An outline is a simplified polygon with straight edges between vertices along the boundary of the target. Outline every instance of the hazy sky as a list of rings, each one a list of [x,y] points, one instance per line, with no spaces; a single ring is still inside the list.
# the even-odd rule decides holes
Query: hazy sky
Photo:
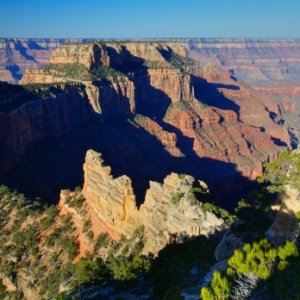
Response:
[[[277,38],[286,37],[300,37],[300,0],[167,0],[25,0],[0,0],[0,37],[73,37],[116,38],[183,37],[273,37]]]

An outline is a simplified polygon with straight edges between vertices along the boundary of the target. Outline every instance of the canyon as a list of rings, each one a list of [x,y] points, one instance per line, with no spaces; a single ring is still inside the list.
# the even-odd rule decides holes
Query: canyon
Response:
[[[93,41],[89,40],[38,40],[34,45],[28,40],[1,40],[1,79],[18,85],[0,82],[0,182],[33,198],[40,196],[43,200],[29,201],[22,195],[0,186],[2,243],[0,280],[10,292],[21,291],[26,299],[46,298],[60,291],[68,291],[74,278],[70,266],[90,257],[103,259],[114,271],[119,261],[140,257],[160,257],[165,250],[199,240],[213,246],[235,219],[222,208],[230,209],[257,184],[256,179],[263,174],[265,163],[275,161],[282,151],[296,147],[299,139],[299,91],[298,65],[299,41],[229,40],[208,39],[194,40]],[[216,250],[222,254],[231,235],[229,230]],[[240,239],[247,238],[247,230],[241,229]],[[243,222],[236,222],[236,228],[243,227]],[[66,278],[61,278],[60,270],[65,271]],[[43,206],[47,202],[54,206]]]
[[[244,80],[231,70],[244,61],[238,56],[248,55],[250,60],[259,62],[257,68],[271,63],[270,49],[279,45],[274,42],[260,42],[234,41],[178,41],[165,41],[121,41],[72,43],[68,41],[54,50],[55,42],[49,44],[50,62],[43,67],[32,66],[27,68],[19,84],[27,89],[50,91],[50,97],[41,99],[37,96],[12,111],[3,111],[1,116],[2,132],[2,148],[1,171],[7,184],[14,182],[17,188],[34,195],[46,197],[51,202],[57,201],[60,189],[82,185],[81,167],[87,150],[92,149],[101,152],[104,158],[113,168],[115,175],[128,174],[132,179],[138,202],[142,204],[149,180],[161,181],[172,171],[189,174],[205,181],[210,185],[215,198],[229,208],[235,202],[226,200],[234,194],[239,198],[244,188],[261,174],[265,162],[274,160],[282,149],[296,146],[298,138],[298,91],[296,81],[287,83],[285,89],[278,87],[283,84],[280,80],[271,85],[258,86]],[[286,50],[284,58],[290,63],[298,63],[294,57],[298,46],[297,41],[286,43],[278,42],[284,50],[291,48],[291,54]],[[39,183],[39,178],[48,178],[48,184],[55,193],[45,193]],[[218,57],[214,57],[212,48],[228,54],[228,63]],[[56,155],[42,156],[46,148]],[[67,170],[62,179],[59,171],[62,167]],[[27,181],[27,177],[35,179],[34,187]],[[263,48],[264,44],[268,51],[260,52],[252,49]],[[60,151],[59,147],[68,153],[67,157]],[[238,54],[233,62],[233,52]]]

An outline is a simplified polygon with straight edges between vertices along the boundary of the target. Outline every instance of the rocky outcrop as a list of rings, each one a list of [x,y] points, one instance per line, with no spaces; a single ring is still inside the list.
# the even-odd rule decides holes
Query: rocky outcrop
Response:
[[[165,245],[174,241],[180,242],[187,238],[201,235],[209,235],[226,227],[224,221],[216,217],[213,213],[205,212],[201,204],[195,199],[192,188],[195,181],[193,177],[186,175],[180,175],[173,173],[164,179],[163,184],[154,182],[150,182],[150,188],[147,190],[145,200],[139,211],[142,222],[145,226],[145,233],[147,242],[144,250],[156,253],[157,249],[162,249]]]
[[[266,233],[267,236],[273,244],[278,245],[282,245],[286,240],[290,240],[295,241],[299,235],[299,228],[298,224],[297,215],[300,211],[299,194],[299,190],[293,186],[287,185],[283,194],[278,204],[272,206],[272,210],[277,212],[276,218]]]
[[[84,183],[82,194],[84,196],[86,205],[86,213],[85,218],[80,218],[74,210],[69,208],[66,202],[67,192],[62,192],[59,206],[62,214],[70,214],[77,228],[82,228],[82,222],[87,219],[91,221],[91,229],[95,236],[103,232],[107,233],[115,240],[119,240],[122,235],[130,238],[136,229],[143,228],[145,241],[144,252],[157,254],[165,245],[176,241],[180,242],[187,238],[201,235],[209,235],[226,227],[224,221],[212,213],[205,211],[201,203],[194,197],[193,188],[196,184],[195,179],[191,176],[172,173],[165,178],[163,184],[155,182],[150,182],[150,186],[146,193],[145,200],[139,209],[137,207],[131,181],[129,177],[125,176],[114,178],[111,174],[111,167],[105,166],[100,154],[92,150],[88,150],[84,166]],[[88,245],[81,245],[83,251],[88,249]],[[78,240],[82,243],[87,243],[83,238]]]
[[[190,76],[173,67],[163,55],[164,51],[171,51],[170,44],[148,43],[137,43],[129,42],[124,44],[114,43],[91,43],[85,44],[63,45],[54,51],[50,59],[50,64],[72,64],[76,63],[83,64],[88,70],[95,67],[103,65],[116,68],[122,71],[124,66],[132,66],[133,70],[138,72],[136,76],[129,74],[124,74],[120,77],[113,80],[108,84],[98,86],[99,89],[97,102],[94,106],[99,112],[103,111],[108,115],[135,113],[136,106],[142,106],[146,103],[157,101],[159,105],[167,105],[163,102],[177,102],[183,99],[192,99],[194,96]],[[57,72],[44,69],[32,69],[28,68],[21,81],[21,84],[68,82],[73,81],[78,82],[78,79],[60,75]],[[185,49],[182,44],[175,44],[174,53],[181,53],[186,56]],[[158,67],[145,69],[143,63],[148,61],[158,63]],[[86,84],[91,85],[87,81]]]
[[[54,51],[51,56],[49,62],[51,64],[60,64],[60,63],[64,64],[79,63],[84,65],[89,69],[93,63],[95,63],[94,59],[95,57],[94,52],[95,48],[95,44],[71,44],[69,45],[63,45]]]

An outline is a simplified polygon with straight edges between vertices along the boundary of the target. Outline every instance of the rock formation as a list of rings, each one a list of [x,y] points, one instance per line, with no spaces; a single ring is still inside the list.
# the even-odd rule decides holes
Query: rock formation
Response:
[[[123,236],[130,238],[136,229],[143,228],[145,245],[143,252],[156,254],[168,244],[176,241],[180,242],[188,238],[201,235],[209,235],[226,227],[224,221],[212,213],[205,211],[201,203],[194,196],[193,187],[197,186],[194,177],[187,175],[172,173],[165,178],[163,184],[156,182],[150,182],[150,186],[146,193],[145,202],[137,209],[136,201],[130,178],[126,175],[116,178],[111,175],[111,167],[105,166],[100,154],[90,149],[86,155],[84,167],[84,185],[82,191],[85,201],[85,214],[81,216],[74,209],[69,207],[66,200],[71,192],[65,190],[61,192],[60,207],[61,214],[70,214],[72,219],[78,230],[81,253],[90,250],[88,241],[81,231],[84,221],[90,220],[91,224],[90,229],[96,236],[103,232],[108,233],[111,238],[118,240]]]

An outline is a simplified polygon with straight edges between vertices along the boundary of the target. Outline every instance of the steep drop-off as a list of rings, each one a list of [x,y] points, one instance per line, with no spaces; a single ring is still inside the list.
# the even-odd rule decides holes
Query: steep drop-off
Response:
[[[2,91],[6,88],[10,89],[9,95],[1,99],[0,108],[0,124],[1,128],[0,135],[0,152],[2,153],[0,163],[0,172],[3,173],[13,168],[17,162],[21,160],[23,155],[27,148],[38,141],[61,136],[72,129],[77,125],[86,121],[92,118],[92,110],[88,102],[84,87],[81,85],[59,85],[51,87],[41,88],[37,94],[33,87],[29,90],[13,86],[9,86],[5,84],[1,84]]]
[[[41,145],[32,149],[33,153],[40,152],[46,147],[58,155],[40,163],[46,167],[52,166],[51,172],[57,172],[54,165],[66,165],[65,180],[61,180],[58,187],[60,175],[55,173],[51,175],[56,181],[56,191],[62,188],[82,184],[81,175],[73,175],[78,174],[86,151],[91,148],[101,152],[116,174],[128,174],[133,180],[134,189],[139,201],[143,201],[149,180],[161,180],[172,171],[190,174],[197,178],[202,178],[208,182],[219,200],[224,202],[232,192],[240,193],[246,183],[261,175],[263,163],[275,159],[282,148],[290,145],[289,132],[275,119],[258,96],[258,92],[247,85],[235,80],[228,71],[211,64],[204,66],[188,57],[188,51],[185,42],[140,41],[142,42],[103,42],[63,45],[53,52],[49,64],[40,69],[27,69],[21,81],[23,85],[42,84],[81,84],[82,96],[79,100],[93,112],[88,117],[88,123],[74,128],[73,123],[68,129],[69,133],[57,142],[48,141],[47,146]],[[32,173],[45,172],[29,166],[35,165],[40,155],[33,155],[27,151],[18,175],[18,167],[7,177],[9,182],[17,182],[24,172],[33,169]],[[22,148],[16,157],[20,158],[24,152]],[[77,112],[76,108],[70,105],[70,111]],[[61,152],[60,148],[68,152],[67,157]],[[67,130],[60,130],[59,136],[64,134]],[[59,117],[54,113],[54,117],[66,119],[63,115]],[[22,144],[27,145],[31,143],[30,139]],[[10,117],[14,112],[5,113]],[[43,195],[39,189],[38,195]],[[50,108],[48,113],[53,114]]]

